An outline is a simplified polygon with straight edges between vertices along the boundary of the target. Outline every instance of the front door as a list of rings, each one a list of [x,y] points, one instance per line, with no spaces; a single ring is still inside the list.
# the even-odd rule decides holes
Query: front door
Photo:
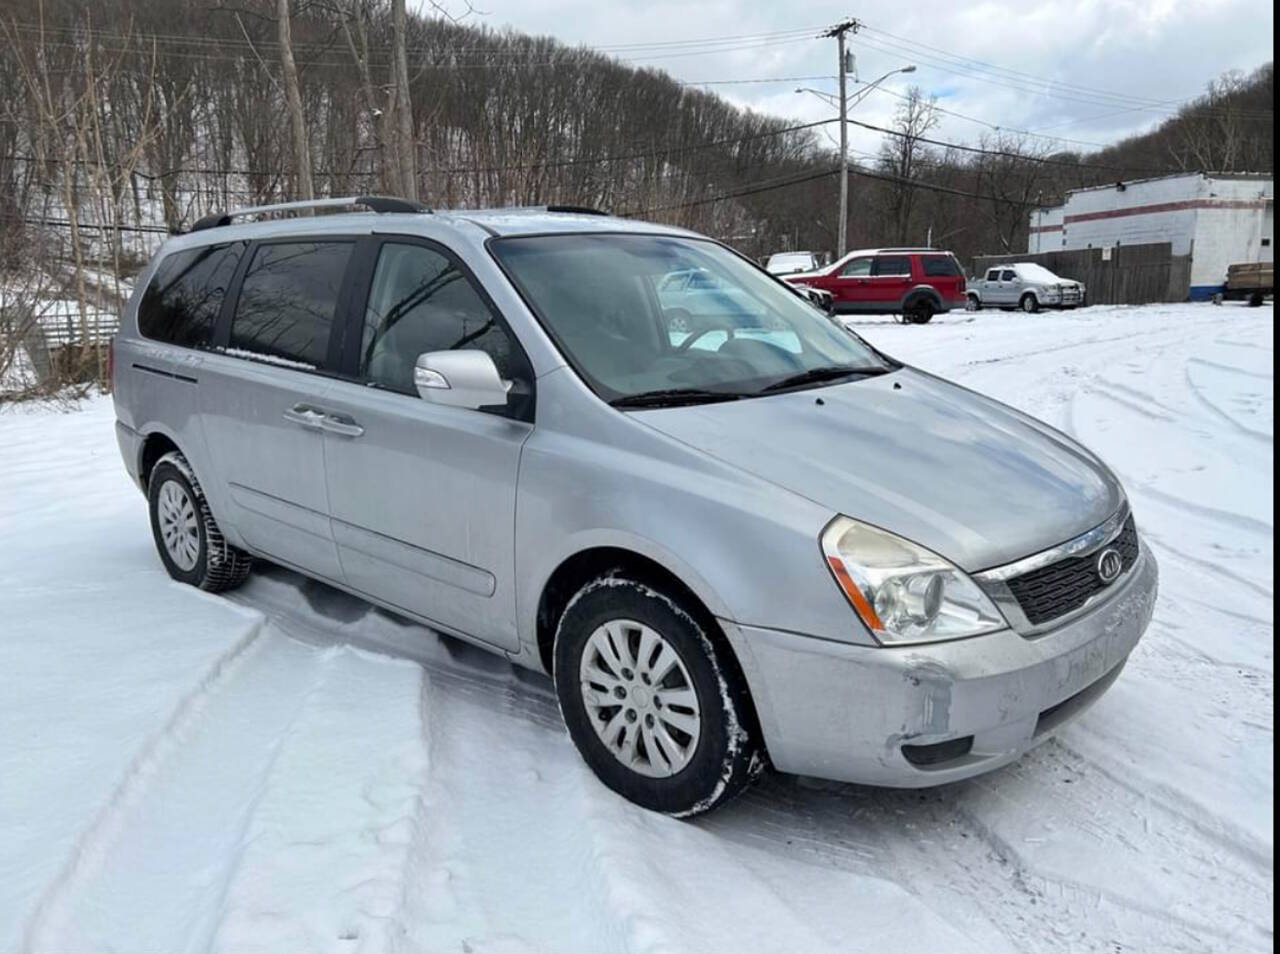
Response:
[[[1016,272],[1012,269],[1002,269],[999,275],[994,300],[998,305],[1007,306],[1017,303],[1018,293],[1018,284]]]
[[[351,588],[444,627],[508,649],[519,648],[515,625],[514,538],[516,483],[521,449],[531,430],[530,400],[518,399],[507,408],[476,410],[431,404],[418,397],[412,377],[417,357],[424,352],[474,348],[490,353],[504,378],[531,381],[527,358],[490,301],[452,253],[438,245],[407,237],[374,238],[361,256],[369,262],[363,292],[356,293],[362,328],[349,334],[343,365],[349,379],[336,381],[323,402],[327,412],[346,426],[325,434],[325,455],[332,526],[346,582]]]
[[[205,357],[199,393],[201,421],[216,479],[232,523],[250,548],[275,560],[332,580],[342,580],[329,524],[321,409],[332,383],[325,373],[332,365],[330,338],[338,322],[345,275],[356,242],[330,239],[261,243],[252,247],[229,321],[223,316],[218,350]]]
[[[838,312],[855,312],[872,310],[872,303],[868,296],[873,259],[868,256],[851,259],[841,268],[828,287],[833,296],[833,307]]]

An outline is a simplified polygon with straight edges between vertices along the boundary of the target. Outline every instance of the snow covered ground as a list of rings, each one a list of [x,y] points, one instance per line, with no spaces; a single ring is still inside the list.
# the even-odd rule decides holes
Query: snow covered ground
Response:
[[[1014,766],[970,782],[924,792],[897,792],[771,777],[720,813],[686,824],[633,809],[594,781],[565,737],[548,681],[279,569],[260,573],[230,600],[169,583],[152,548],[142,496],[127,482],[114,445],[109,399],[69,412],[12,408],[0,411],[0,951],[51,954],[225,952],[472,952],[476,954],[770,951],[1263,951],[1273,946],[1273,309],[1182,305],[1091,309],[1064,315],[958,314],[922,327],[860,321],[859,330],[890,353],[1010,402],[1078,436],[1117,468],[1163,569],[1155,622],[1117,685],[1085,716]]]

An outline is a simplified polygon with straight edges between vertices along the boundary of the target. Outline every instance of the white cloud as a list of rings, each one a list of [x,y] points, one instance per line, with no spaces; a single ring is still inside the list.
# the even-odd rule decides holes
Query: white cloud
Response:
[[[871,0],[856,11],[870,29],[853,39],[860,74],[867,80],[911,61],[919,66],[914,76],[897,76],[885,86],[900,93],[912,82],[938,95],[945,108],[1007,128],[1032,129],[1083,142],[1106,143],[1154,125],[1168,113],[1132,108],[1136,99],[1171,103],[1200,94],[1208,81],[1229,69],[1251,70],[1272,58],[1273,9],[1263,0],[1077,0],[1051,0],[1030,4],[1009,0],[988,0],[967,4],[929,0],[908,5],[898,0]],[[835,115],[818,97],[793,92],[797,85],[836,90],[836,42],[806,35],[646,48],[636,46],[822,28],[839,18],[842,9],[817,0],[725,0],[639,3],[575,0],[484,0],[477,24],[553,36],[569,44],[596,47],[635,64],[660,69],[685,82],[821,75],[827,79],[707,87],[737,104],[803,122]],[[889,93],[870,94],[853,115],[879,126],[892,117],[897,101]],[[948,116],[939,132],[941,138],[973,142],[985,130],[981,125]],[[1071,86],[1050,96],[1033,93],[1034,80],[1008,74],[1006,69]],[[878,136],[857,130],[851,140],[854,149],[874,150]],[[955,56],[980,61],[956,64]]]

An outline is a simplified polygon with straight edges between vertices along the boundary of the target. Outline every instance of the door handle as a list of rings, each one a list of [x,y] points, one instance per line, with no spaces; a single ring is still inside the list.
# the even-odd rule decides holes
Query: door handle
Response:
[[[363,435],[365,429],[352,418],[343,414],[326,414],[321,418],[320,427],[324,430],[342,436],[352,438],[357,438]]]
[[[320,429],[325,417],[323,412],[313,406],[299,403],[284,411],[282,416],[285,420],[309,429]]]

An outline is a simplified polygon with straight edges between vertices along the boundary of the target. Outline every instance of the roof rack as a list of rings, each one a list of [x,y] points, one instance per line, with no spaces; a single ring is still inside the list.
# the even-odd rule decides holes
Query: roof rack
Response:
[[[551,213],[582,214],[604,216],[610,216],[609,212],[590,207],[574,205],[558,205],[546,205],[545,210]]]
[[[405,198],[381,196],[353,196],[345,197],[298,201],[243,208],[221,213],[215,213],[199,219],[191,228],[192,232],[229,225],[234,218],[308,209],[341,208],[361,206],[377,213],[430,213],[431,209],[421,203]]]

